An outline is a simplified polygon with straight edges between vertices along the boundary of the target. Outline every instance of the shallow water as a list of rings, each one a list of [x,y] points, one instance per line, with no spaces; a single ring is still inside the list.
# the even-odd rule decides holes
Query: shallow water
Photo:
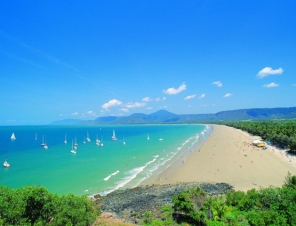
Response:
[[[6,159],[12,167],[8,168],[2,167],[0,171],[0,184],[15,188],[26,185],[40,185],[46,187],[49,191],[60,194],[72,193],[78,195],[84,194],[88,195],[96,193],[105,194],[120,188],[127,188],[136,186],[148,178],[159,173],[170,164],[174,162],[181,154],[198,145],[200,140],[205,138],[211,127],[203,125],[125,125],[123,126],[31,126],[9,127],[0,127],[0,157],[1,165]],[[72,154],[72,140],[78,143],[76,154]],[[113,129],[116,133],[117,141],[111,141]],[[48,145],[48,149],[44,149],[40,144],[44,141]],[[10,136],[14,132],[17,140],[11,140]],[[104,146],[96,144],[95,139],[99,139]],[[91,142],[85,141],[88,133]],[[67,145],[63,142],[67,137]]]

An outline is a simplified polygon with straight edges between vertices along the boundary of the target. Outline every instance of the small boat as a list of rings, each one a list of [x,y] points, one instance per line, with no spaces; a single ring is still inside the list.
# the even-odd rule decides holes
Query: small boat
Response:
[[[5,168],[9,168],[10,166],[10,164],[6,161],[4,161],[3,165]]]
[[[123,145],[126,145],[126,143],[124,139],[124,136],[123,138]]]
[[[150,140],[149,134],[148,133],[147,140]]]
[[[45,148],[43,149],[48,149],[48,147],[45,143],[43,147]]]
[[[89,133],[87,132],[86,140],[89,142],[91,142],[90,138],[89,137]]]
[[[35,140],[37,140],[37,132],[35,135]]]
[[[163,138],[159,138],[159,141],[163,141]]]
[[[72,150],[70,151],[72,154],[76,154],[76,152],[73,147],[73,139],[72,141]]]
[[[67,138],[66,140],[67,136],[65,133],[65,138],[64,143],[67,144]]]
[[[115,131],[113,129],[113,134],[111,138],[112,142],[113,141],[119,140],[116,138]]]
[[[84,136],[83,143],[84,144],[86,144],[85,138]]]
[[[12,140],[16,140],[15,134],[13,133],[12,132],[11,139]]]

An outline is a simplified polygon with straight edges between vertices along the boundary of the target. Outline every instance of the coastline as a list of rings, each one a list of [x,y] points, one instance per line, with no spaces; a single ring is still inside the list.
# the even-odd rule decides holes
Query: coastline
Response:
[[[195,150],[188,154],[186,152],[173,163],[157,176],[149,179],[139,185],[164,184],[172,184],[186,182],[215,183],[226,183],[232,185],[235,190],[239,190],[246,191],[253,188],[265,188],[271,186],[281,187],[289,171],[292,175],[296,175],[296,158],[287,155],[285,151],[269,145],[267,149],[258,148],[252,145],[253,137],[246,132],[230,127],[222,125],[211,125],[213,131],[206,140]]]

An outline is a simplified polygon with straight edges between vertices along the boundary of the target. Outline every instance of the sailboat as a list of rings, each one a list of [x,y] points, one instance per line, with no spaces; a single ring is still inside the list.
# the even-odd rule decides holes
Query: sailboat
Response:
[[[123,138],[123,145],[126,145],[126,143],[124,139],[124,136]]]
[[[65,138],[64,143],[67,144],[67,138],[66,140],[67,136],[65,133]]]
[[[3,164],[3,165],[5,168],[9,168],[10,166],[10,165],[7,161],[6,159]],[[7,159],[7,154],[6,157]]]
[[[48,145],[46,143],[46,137],[45,140],[43,144],[40,144],[45,148],[43,149],[48,149]]]
[[[44,142],[44,134],[42,137],[42,141],[41,146],[45,146],[46,144]]]
[[[99,145],[100,145],[100,139],[99,141],[98,137],[96,137],[96,144]]]
[[[74,145],[75,147],[78,146],[77,140],[75,136],[75,141]]]
[[[3,165],[5,168],[9,168],[10,166],[10,164],[6,161],[4,161]]]
[[[148,133],[147,140],[150,140],[149,134]]]
[[[91,142],[90,138],[89,137],[89,133],[87,132],[86,140],[89,142]]]
[[[116,138],[115,131],[113,129],[113,134],[111,138],[111,140],[115,141],[119,139]]]
[[[35,140],[37,140],[37,132],[35,135]]]
[[[72,148],[71,152],[72,154],[76,154],[76,152],[73,147],[73,138],[72,140]]]
[[[12,132],[11,139],[12,140],[16,140],[15,134],[13,133]]]
[[[86,144],[85,138],[84,136],[83,144]]]

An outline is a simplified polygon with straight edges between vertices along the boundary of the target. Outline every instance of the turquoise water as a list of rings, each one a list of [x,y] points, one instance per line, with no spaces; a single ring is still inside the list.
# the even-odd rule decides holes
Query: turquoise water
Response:
[[[12,167],[8,168],[0,167],[0,184],[15,188],[27,185],[40,185],[46,187],[49,191],[60,194],[72,193],[78,195],[84,194],[89,195],[97,193],[106,194],[116,189],[134,187],[146,179],[159,173],[180,156],[184,152],[197,147],[211,130],[210,126],[198,125],[126,125],[124,126],[32,126],[10,127],[0,127],[0,161],[2,165],[6,159]],[[72,140],[78,143],[76,154],[72,154]],[[113,129],[116,133],[117,141],[111,141]],[[16,140],[10,140],[11,133],[15,133]],[[95,139],[99,139],[104,146],[97,145]],[[44,141],[48,146],[47,150],[40,144]],[[89,133],[90,142],[84,141]],[[67,145],[63,142],[67,137]]]

